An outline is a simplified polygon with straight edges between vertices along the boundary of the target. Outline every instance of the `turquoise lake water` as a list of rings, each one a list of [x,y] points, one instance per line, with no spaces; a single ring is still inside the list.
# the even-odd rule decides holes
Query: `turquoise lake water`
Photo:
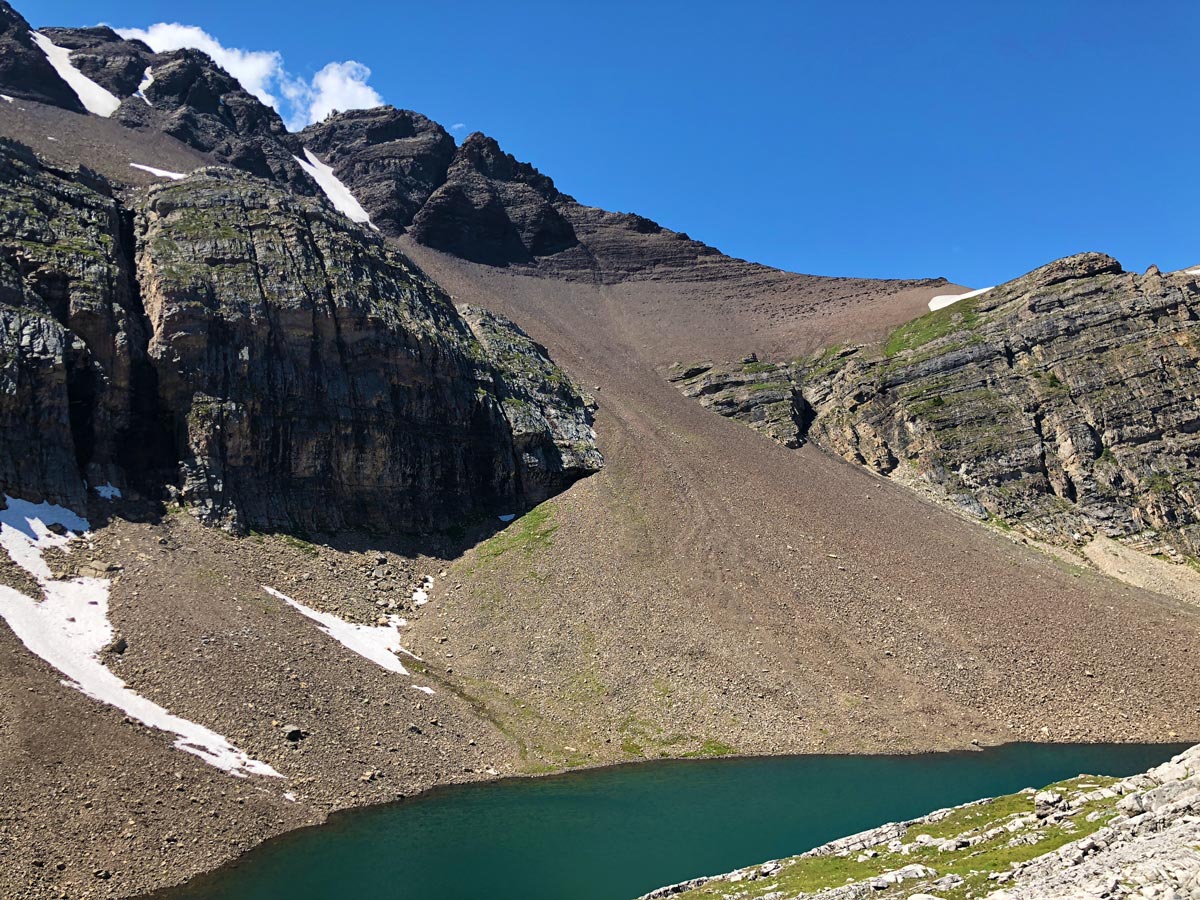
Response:
[[[484,900],[628,900],[659,886],[801,852],[826,841],[890,821],[915,817],[941,807],[1042,785],[1079,774],[1130,775],[1171,758],[1184,745],[1069,745],[1015,744],[976,752],[897,756],[816,756],[656,762],[539,778],[446,788],[400,803],[341,814],[324,826],[287,835],[253,851],[236,864],[181,889],[155,894],[156,900]]]

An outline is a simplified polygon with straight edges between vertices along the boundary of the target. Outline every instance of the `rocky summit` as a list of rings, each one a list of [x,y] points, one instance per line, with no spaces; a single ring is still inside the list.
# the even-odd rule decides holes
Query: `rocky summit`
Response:
[[[1196,511],[1198,271],[1129,273],[1103,253],[1073,255],[981,292],[935,277],[879,279],[801,275],[742,260],[638,214],[591,207],[497,141],[394,106],[335,111],[297,131],[201,49],[158,50],[106,27],[37,28],[0,0],[0,707],[0,897],[133,897],[180,883],[337,810],[404,799],[439,785],[676,756],[918,753],[1015,742],[1173,743],[1200,740],[1200,519]],[[822,874],[785,860],[686,888],[731,897],[968,895],[1083,896],[1183,896],[1192,888],[1193,757],[1144,780],[1076,782],[943,813],[822,853]],[[745,177],[744,143],[730,139],[727,177]],[[987,868],[965,858],[978,851],[1006,864]]]

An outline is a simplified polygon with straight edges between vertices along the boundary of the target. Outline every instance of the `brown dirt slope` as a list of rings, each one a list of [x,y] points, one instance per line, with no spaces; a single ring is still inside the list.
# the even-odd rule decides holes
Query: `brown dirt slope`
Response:
[[[659,373],[670,362],[711,354],[727,360],[749,350],[779,357],[838,340],[861,339],[917,312],[938,288],[777,275],[766,285],[737,278],[700,284],[675,281],[585,285],[468,264],[418,247],[407,248],[458,300],[482,303],[513,317],[597,394],[605,470],[555,500],[541,540],[499,555],[486,544],[457,562],[434,614],[416,625],[417,647],[453,653],[456,675],[493,685],[494,709],[554,723],[545,738],[572,733],[558,760],[598,753],[631,757],[681,752],[912,750],[1024,739],[1149,740],[1200,736],[1193,658],[1200,649],[1196,609],[1109,581],[973,526],[901,488],[810,447],[791,451],[682,397]]]

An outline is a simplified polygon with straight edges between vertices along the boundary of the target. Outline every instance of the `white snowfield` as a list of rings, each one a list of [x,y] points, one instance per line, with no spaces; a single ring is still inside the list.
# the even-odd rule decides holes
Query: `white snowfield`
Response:
[[[15,102],[13,97],[5,94],[0,94],[0,98],[6,102],[10,103],[10,104]]]
[[[1195,267],[1184,270],[1186,274],[1200,274],[1200,267]]]
[[[56,46],[49,38],[35,31],[30,31],[32,39],[45,54],[49,62],[59,75],[72,89],[88,112],[104,117],[111,117],[120,105],[120,99],[76,69],[70,61],[71,52],[67,49]]]
[[[55,534],[49,526],[59,525],[72,532],[86,533],[90,524],[68,509],[47,503],[36,504],[4,495],[8,507],[0,512],[0,544],[18,566],[31,575],[44,592],[40,602],[10,587],[0,584],[0,615],[25,646],[64,675],[63,683],[100,702],[112,705],[145,725],[177,735],[174,747],[202,758],[205,762],[238,777],[253,775],[283,777],[269,765],[246,755],[223,736],[203,726],[174,715],[133,691],[100,661],[98,653],[114,639],[108,616],[108,580],[88,577],[56,580],[42,556],[44,550],[54,547],[70,553],[71,536]]]
[[[951,305],[961,300],[968,299],[979,296],[993,289],[996,286],[991,286],[986,288],[975,290],[961,294],[955,295],[937,295],[930,299],[928,306],[930,311],[934,311]]]
[[[103,499],[108,500],[119,499],[123,496],[121,490],[110,483],[102,485],[94,486],[93,490]]]
[[[305,147],[304,154],[306,158],[294,157],[296,161],[317,184],[336,209],[355,222],[369,224],[374,230],[375,226],[370,221],[369,215],[349,190],[335,175],[331,167],[322,162],[309,150]]]
[[[158,177],[168,178],[174,180],[180,180],[187,177],[187,173],[180,173],[162,169],[142,164],[134,163],[130,163],[131,167],[147,172]]]

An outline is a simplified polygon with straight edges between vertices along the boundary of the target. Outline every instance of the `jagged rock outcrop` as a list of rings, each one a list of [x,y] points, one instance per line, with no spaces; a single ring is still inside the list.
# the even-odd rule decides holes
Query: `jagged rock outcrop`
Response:
[[[1117,804],[1117,815],[1095,834],[1013,868],[1009,887],[989,894],[990,900],[1087,900],[1157,897],[1165,899],[1200,897],[1200,747],[1192,747],[1167,763],[1116,784],[1111,790],[1122,795]]]
[[[3,390],[0,394],[0,490],[79,504],[84,479],[152,491],[157,480],[209,522],[310,531],[356,528],[398,531],[445,527],[486,513],[505,512],[542,499],[600,466],[590,425],[591,404],[541,350],[506,320],[472,313],[479,339],[441,291],[379,238],[322,204],[232,169],[212,168],[150,190],[133,211],[122,208],[97,176],[48,170],[23,148],[1,145],[0,158]]]
[[[1200,344],[1196,327],[1200,282],[1195,274],[1125,273],[1114,259],[1094,252],[1057,261],[990,291],[919,318],[895,332],[881,351],[862,349],[828,355],[798,373],[815,415],[810,435],[823,446],[886,475],[901,465],[967,505],[1054,540],[1097,531],[1111,537],[1138,535],[1149,543],[1157,534],[1191,554],[1200,549],[1196,472],[1200,456]]]
[[[895,331],[884,346],[835,347],[796,363],[696,367],[671,376],[686,394],[785,443],[796,444],[806,436],[845,458],[880,473],[931,484],[941,496],[980,518],[994,517],[1044,539],[1065,543],[1098,533],[1194,555],[1200,550],[1197,469],[1200,464],[1200,342],[1197,330],[1200,280],[1194,272],[1127,274],[1113,258],[1091,252],[1056,261],[1009,283],[918,318]]]
[[[73,89],[61,78],[47,59],[45,53],[32,41],[30,24],[7,3],[0,1],[0,92],[15,97],[46,103],[82,113],[84,109]]]
[[[129,97],[137,92],[146,70],[154,56],[153,52],[144,42],[126,40],[107,25],[85,28],[45,28],[41,30],[54,44],[71,52],[70,61],[81,72],[119,98]]]
[[[314,195],[318,189],[295,161],[293,142],[278,114],[244,89],[239,82],[219,67],[203,51],[183,49],[153,56],[146,61],[154,80],[143,92],[146,102],[137,97],[127,97],[116,115],[126,125],[159,130],[221,162],[262,178],[280,182],[299,194]]]
[[[573,229],[554,204],[571,200],[558,192],[551,180],[532,167],[503,152],[495,141],[477,132],[469,136],[456,153],[444,181],[413,219],[412,232],[416,240],[428,246],[472,261],[498,265],[526,262],[561,251],[578,243]]]
[[[811,415],[788,366],[761,362],[754,355],[733,366],[716,366],[706,363],[688,365],[676,364],[668,376],[686,396],[697,399],[702,405],[723,416],[741,421],[788,447],[796,448],[803,444]]]
[[[384,106],[371,109],[340,112],[306,128],[296,136],[298,142],[332,168],[339,180],[350,186],[356,198],[370,212],[373,223],[386,235],[402,234],[432,194],[443,185],[456,149],[454,140],[440,125],[415,112]]]
[[[297,193],[313,196],[318,188],[293,158],[301,150],[294,136],[289,134],[279,114],[248,91],[204,52],[189,48],[156,53],[142,41],[125,39],[106,26],[87,28],[49,28],[42,30],[56,45],[71,51],[71,64],[123,101],[114,116],[127,127],[163,132],[216,161],[286,185]],[[72,104],[45,100],[75,110],[79,102],[71,91]],[[8,84],[0,72],[0,85]]]

